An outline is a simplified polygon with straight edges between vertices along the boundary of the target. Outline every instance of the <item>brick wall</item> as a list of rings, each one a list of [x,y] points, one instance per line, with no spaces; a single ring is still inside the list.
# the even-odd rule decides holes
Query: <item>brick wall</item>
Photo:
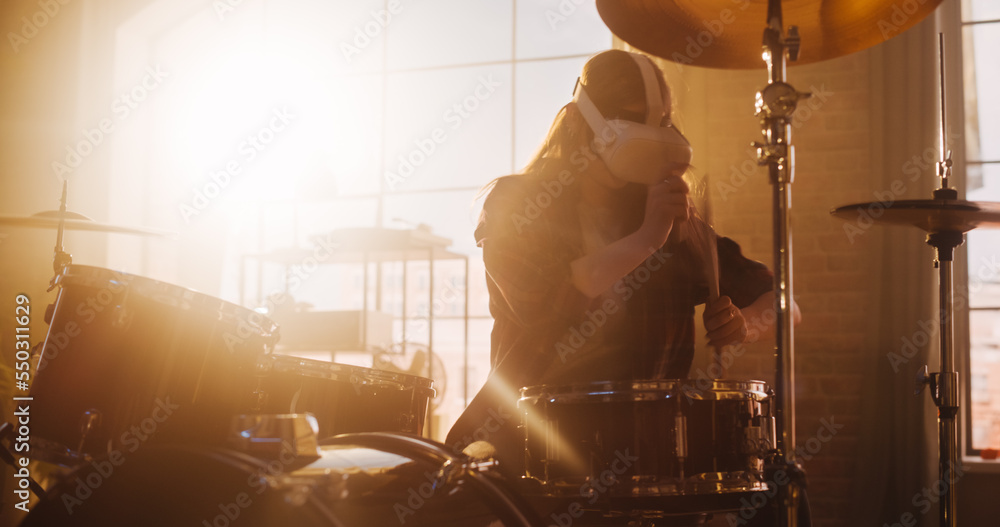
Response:
[[[874,298],[879,254],[875,250],[884,235],[878,227],[849,240],[841,221],[828,214],[832,208],[851,203],[873,201],[871,167],[874,154],[870,119],[869,56],[864,52],[834,60],[789,68],[788,81],[800,91],[814,91],[814,97],[799,104],[792,140],[796,148],[796,173],[792,191],[794,294],[803,314],[803,322],[795,328],[797,419],[797,444],[803,449],[814,522],[819,527],[848,525],[859,433],[862,350],[877,320],[878,298]],[[684,125],[694,143],[699,174],[709,173],[715,228],[738,241],[750,257],[772,265],[772,192],[765,169],[753,166],[749,142],[760,140],[759,126],[753,114],[754,93],[766,83],[766,70],[738,71],[683,69],[665,65]],[[752,345],[730,368],[728,378],[774,380],[773,337]],[[832,437],[818,431],[831,421],[837,430]],[[707,368],[707,349],[693,369]],[[732,525],[725,516],[712,520],[715,525]]]

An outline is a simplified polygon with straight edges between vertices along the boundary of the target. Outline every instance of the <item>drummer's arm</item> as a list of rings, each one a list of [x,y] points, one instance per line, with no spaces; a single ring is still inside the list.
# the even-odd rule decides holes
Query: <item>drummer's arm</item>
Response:
[[[774,336],[777,316],[774,303],[776,298],[773,290],[761,295],[751,304],[741,309],[748,330],[747,343]],[[792,313],[793,325],[800,324],[802,316],[799,307],[793,298],[792,305]]]
[[[594,298],[611,288],[617,282],[640,265],[648,258],[656,252],[656,248],[639,231],[618,240],[598,250],[570,262],[571,281],[578,290],[589,298]]]

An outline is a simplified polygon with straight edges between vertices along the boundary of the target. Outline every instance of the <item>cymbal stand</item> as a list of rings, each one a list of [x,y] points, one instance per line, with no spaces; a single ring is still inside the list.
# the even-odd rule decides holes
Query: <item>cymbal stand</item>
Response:
[[[769,0],[766,26],[763,37],[763,57],[768,69],[768,86],[756,94],[756,114],[759,118],[764,142],[755,143],[759,165],[768,167],[773,199],[773,224],[775,275],[774,279],[776,320],[776,398],[774,407],[776,415],[776,452],[768,463],[771,476],[782,470],[789,475],[802,473],[794,458],[795,433],[793,311],[793,286],[791,247],[791,188],[794,172],[794,149],[790,143],[791,129],[791,117],[799,100],[810,95],[798,92],[786,82],[786,60],[795,61],[798,57],[800,41],[797,26],[791,26],[785,35],[780,0]],[[779,525],[793,527],[797,525],[799,503],[804,485],[801,477],[790,477],[788,485],[777,485]]]
[[[50,286],[47,291],[51,291],[56,286],[56,279],[61,273],[63,269],[72,263],[72,255],[63,250],[63,240],[66,211],[68,182],[64,179],[61,194],[59,214],[59,222],[57,230],[57,237],[54,252],[53,269],[55,274],[50,282]]]
[[[955,367],[954,346],[954,300],[953,263],[954,249],[964,242],[964,232],[958,229],[927,233],[926,242],[935,248],[936,258],[934,262],[939,271],[940,363],[940,372],[928,374],[926,364],[917,375],[917,394],[929,384],[932,400],[938,408],[939,456],[939,471],[940,481],[946,484],[945,494],[941,498],[939,513],[941,527],[952,527],[956,525],[957,494],[956,490],[957,474],[960,469],[957,420],[959,407],[960,379]],[[941,159],[937,164],[937,174],[941,181],[941,187],[933,192],[935,200],[958,200],[958,192],[949,186],[952,164],[951,153],[946,148],[946,130],[943,34],[939,34],[940,67],[941,125],[940,147]]]

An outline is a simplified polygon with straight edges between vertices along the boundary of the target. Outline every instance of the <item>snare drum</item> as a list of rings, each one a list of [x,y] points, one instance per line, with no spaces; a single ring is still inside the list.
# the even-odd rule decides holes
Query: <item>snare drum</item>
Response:
[[[547,495],[599,497],[679,496],[764,491],[763,472],[764,456],[773,448],[772,419],[770,415],[766,383],[758,381],[710,380],[654,380],[646,381],[602,382],[557,386],[523,387],[519,404],[525,436],[525,476],[539,482]]]
[[[88,266],[70,265],[55,279],[60,291],[48,319],[49,329],[32,384],[32,456],[60,463],[78,461],[81,454],[100,455],[114,449],[134,450],[146,442],[164,440],[223,445],[233,415],[250,411],[257,378],[257,366],[271,350],[277,339],[276,324],[254,311],[185,288],[134,275]]]
[[[288,356],[274,356],[270,371],[262,381],[263,411],[267,413],[313,413],[319,424],[318,436],[324,438],[346,433],[373,432],[394,432],[420,435],[423,430],[430,400],[434,397],[433,381],[422,377],[355,366]]]

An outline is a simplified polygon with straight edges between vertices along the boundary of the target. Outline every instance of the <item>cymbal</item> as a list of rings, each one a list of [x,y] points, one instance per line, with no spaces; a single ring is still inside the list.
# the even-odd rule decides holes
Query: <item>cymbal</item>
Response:
[[[96,222],[85,215],[70,211],[61,212],[57,210],[39,212],[29,216],[20,216],[0,215],[0,226],[24,227],[29,228],[45,228],[54,229],[58,228],[60,217],[65,218],[63,227],[67,230],[107,232],[147,236],[170,237],[176,237],[177,233],[158,229],[130,227]]]
[[[882,202],[861,203],[842,206],[831,211],[832,215],[845,219],[854,220],[866,215],[874,223],[890,225],[909,225],[917,227],[928,233],[947,232],[959,232],[963,233],[978,227],[1000,228],[1000,203],[992,202],[976,202],[954,199],[926,199],[922,200],[900,200],[887,205]]]
[[[613,33],[629,44],[643,51],[665,59],[697,66],[733,69],[761,68],[764,64],[761,57],[763,32],[766,22],[768,1],[762,0],[596,0],[599,14]],[[903,2],[896,0],[785,0],[781,2],[785,28],[794,25],[798,26],[801,39],[801,50],[798,60],[792,64],[802,64],[830,59],[862,50],[897,36],[933,12],[942,0]]]

